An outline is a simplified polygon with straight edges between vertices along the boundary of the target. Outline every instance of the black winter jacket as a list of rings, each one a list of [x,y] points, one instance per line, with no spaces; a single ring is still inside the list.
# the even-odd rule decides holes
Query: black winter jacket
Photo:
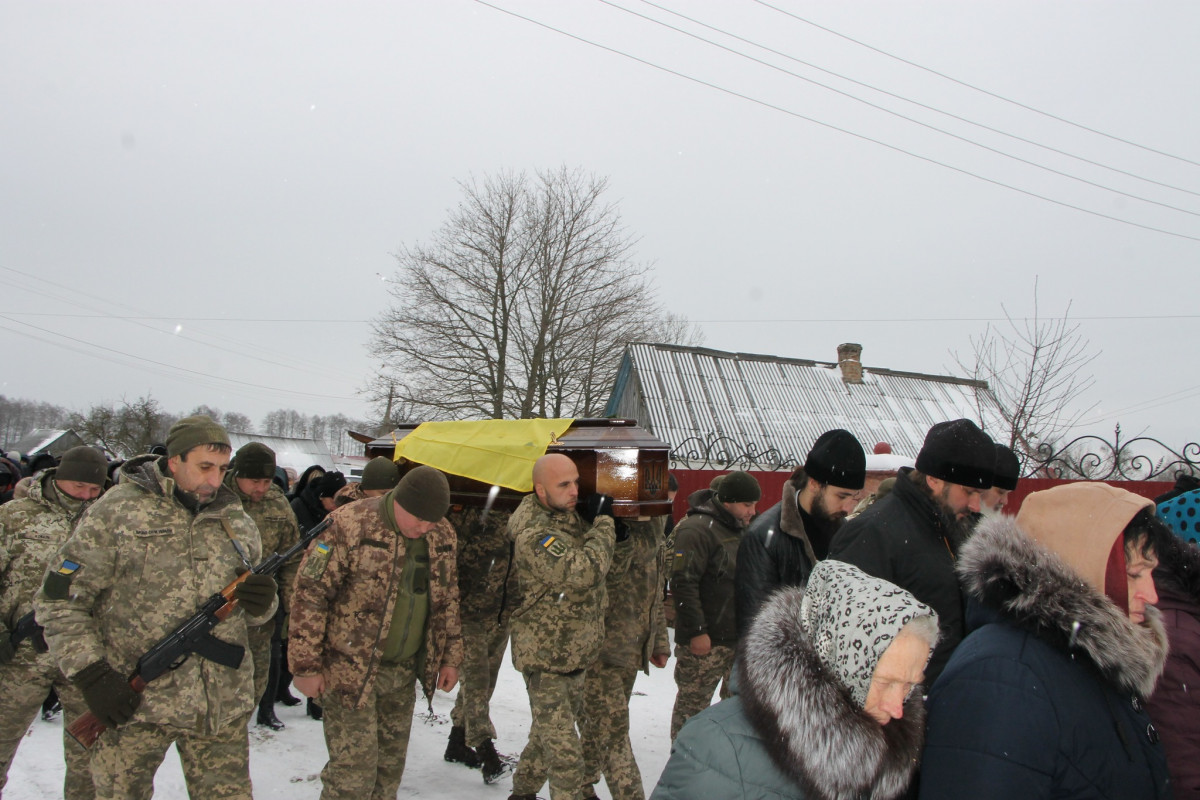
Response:
[[[1166,661],[1167,639],[1156,608],[1147,607],[1145,625],[1135,625],[1117,606],[1083,581],[1058,558],[1024,533],[1010,516],[987,519],[963,548],[958,570],[971,601],[969,620],[972,632],[954,653],[929,695],[926,742],[921,769],[920,800],[1035,798],[1046,800],[1163,800],[1172,796],[1164,752],[1143,705]]]
[[[817,560],[803,523],[797,504],[798,488],[789,480],[783,486],[781,501],[760,515],[751,523],[738,548],[735,584],[736,594],[737,631],[740,638],[748,631],[755,615],[769,596],[781,586],[804,586]]]
[[[925,671],[927,685],[932,685],[965,635],[963,596],[954,569],[955,563],[953,522],[947,519],[939,505],[908,478],[911,469],[903,468],[891,493],[871,506],[841,529],[832,541],[829,558],[856,565],[865,572],[900,586],[937,611],[941,637]]]
[[[696,636],[708,634],[713,645],[734,646],[737,640],[734,581],[738,549],[743,527],[715,497],[712,489],[703,489],[693,493],[688,497],[689,509],[687,516],[676,526],[671,587],[676,609],[676,643],[685,646]]]
[[[302,535],[322,521],[328,514],[316,493],[316,487],[310,483],[303,491],[290,502],[291,509],[295,514],[300,532]]]

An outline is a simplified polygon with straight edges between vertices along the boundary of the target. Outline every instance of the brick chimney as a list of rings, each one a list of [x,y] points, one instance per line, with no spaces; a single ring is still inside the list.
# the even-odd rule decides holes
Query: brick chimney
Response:
[[[862,345],[853,343],[845,343],[837,346],[838,364],[841,371],[843,382],[850,384],[863,384],[861,359]]]

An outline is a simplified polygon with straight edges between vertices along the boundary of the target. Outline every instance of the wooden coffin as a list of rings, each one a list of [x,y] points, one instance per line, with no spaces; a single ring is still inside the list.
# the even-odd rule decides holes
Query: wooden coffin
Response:
[[[670,514],[671,504],[667,499],[669,446],[628,419],[578,419],[546,452],[564,453],[575,462],[580,474],[580,498],[597,491],[614,497],[614,515],[625,518]],[[493,486],[464,477],[448,474],[452,503],[485,508]],[[378,456],[393,457],[395,443],[417,427],[418,423],[399,426],[392,434],[366,443],[365,454],[369,459]],[[513,510],[523,497],[521,493],[501,487],[491,506],[495,510]],[[401,474],[416,465],[403,459],[399,464]]]

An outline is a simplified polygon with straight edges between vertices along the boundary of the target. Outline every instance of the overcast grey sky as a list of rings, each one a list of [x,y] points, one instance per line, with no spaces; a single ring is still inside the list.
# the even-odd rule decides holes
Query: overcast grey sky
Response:
[[[439,0],[435,2],[0,2],[0,393],[74,407],[150,393],[172,412],[204,404],[260,418],[273,408],[362,415],[359,390],[374,366],[365,353],[369,322],[389,301],[380,275],[392,275],[398,246],[426,240],[459,197],[456,181],[487,172],[576,166],[611,178],[611,194],[669,306],[701,325],[709,347],[833,361],[840,341],[860,342],[865,365],[945,374],[990,320],[1030,314],[1036,275],[1043,313],[1059,314],[1069,303],[1098,356],[1090,431],[1148,432],[1176,445],[1197,439],[1191,417],[1200,389],[1193,346],[1199,327],[1192,286],[1200,253],[1199,5],[1191,2],[857,2],[626,0]],[[951,138],[788,74],[784,69],[963,137]],[[621,8],[683,28],[781,68],[775,69],[655,24]],[[909,99],[1061,151],[1071,158],[905,102]],[[972,141],[1102,186],[1094,186],[982,149]],[[969,87],[978,87],[1113,138],[1032,111]]]

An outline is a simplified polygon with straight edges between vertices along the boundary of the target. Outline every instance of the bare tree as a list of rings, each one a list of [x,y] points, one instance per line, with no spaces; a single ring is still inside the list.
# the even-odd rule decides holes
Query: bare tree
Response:
[[[604,407],[625,343],[636,340],[660,341],[689,329],[687,322],[666,313],[655,298],[646,267],[632,261],[632,241],[615,206],[605,201],[606,179],[563,168],[535,175],[504,173],[461,183],[464,198],[427,245],[403,248],[397,257],[401,266],[393,283],[394,304],[375,322],[371,352],[390,366],[372,381],[372,394],[409,414],[429,418],[493,418],[597,414]]]
[[[10,445],[17,442],[34,429],[43,428],[60,428],[69,424],[70,413],[67,409],[50,403],[11,398],[0,395],[0,444]]]
[[[1095,385],[1093,375],[1084,371],[1100,353],[1090,351],[1088,342],[1081,333],[1078,324],[1070,321],[1070,301],[1061,317],[1043,318],[1039,314],[1037,282],[1035,278],[1033,297],[1034,309],[1032,317],[1015,318],[1003,307],[1007,324],[999,328],[989,325],[982,335],[970,339],[973,351],[973,363],[967,363],[955,353],[956,363],[976,379],[987,382],[1005,414],[1006,430],[993,432],[993,438],[1011,447],[1024,464],[1036,456],[1035,450],[1041,445],[1055,445],[1095,404],[1081,408],[1076,401]]]
[[[85,414],[73,414],[70,421],[71,425],[84,440],[96,444],[114,457],[127,458],[147,452],[151,445],[164,442],[168,431],[178,418],[161,410],[156,400],[149,396],[144,396],[131,403],[123,399],[119,407],[99,405],[94,406]]]

